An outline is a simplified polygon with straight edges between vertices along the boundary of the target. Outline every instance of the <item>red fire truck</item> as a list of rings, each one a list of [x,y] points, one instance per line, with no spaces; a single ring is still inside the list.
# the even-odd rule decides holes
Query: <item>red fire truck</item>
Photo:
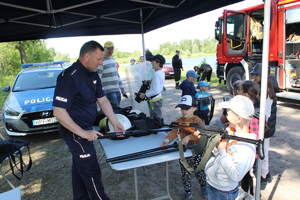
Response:
[[[262,63],[264,12],[264,4],[254,6],[237,11],[229,10],[224,10],[223,16],[220,17],[216,23],[215,39],[218,40],[216,57],[217,63],[217,75],[219,79],[224,80],[230,93],[232,93],[232,84],[237,80],[251,79],[250,72],[256,63]],[[268,61],[269,59],[269,74],[275,76],[279,84],[280,88],[283,92],[277,94],[278,97],[300,100],[300,0],[271,0],[270,29],[270,39]]]

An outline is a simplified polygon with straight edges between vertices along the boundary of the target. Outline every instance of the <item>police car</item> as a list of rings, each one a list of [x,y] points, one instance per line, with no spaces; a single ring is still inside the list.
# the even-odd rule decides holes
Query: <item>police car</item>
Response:
[[[2,107],[2,117],[6,132],[10,136],[21,136],[58,131],[58,121],[53,115],[53,108],[52,104],[55,86],[56,86],[56,80],[58,76],[65,68],[62,60],[57,62],[35,63],[21,65],[24,69],[18,74],[13,84],[12,89],[9,85],[2,88],[3,91],[10,92],[5,101]],[[41,67],[35,67],[36,66],[43,66]],[[36,68],[28,68],[30,67],[34,67]]]

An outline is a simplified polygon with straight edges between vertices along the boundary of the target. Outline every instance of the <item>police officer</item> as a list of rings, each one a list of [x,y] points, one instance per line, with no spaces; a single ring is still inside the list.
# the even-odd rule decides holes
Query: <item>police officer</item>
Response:
[[[73,65],[68,68],[58,76],[53,101],[54,111],[54,115],[60,123],[59,128],[60,134],[68,146],[72,154],[73,162],[72,171],[73,199],[99,199],[105,200],[110,199],[106,196],[101,180],[101,171],[97,161],[96,152],[93,143],[101,133],[93,130],[92,125],[96,119],[97,111],[97,107],[96,103],[98,103],[104,113],[112,124],[116,132],[124,132],[124,128],[117,119],[113,112],[110,102],[108,101],[102,88],[101,82],[97,72],[98,65],[102,65],[102,61],[104,48],[97,42],[90,41],[81,46],[79,58]]]
[[[175,87],[176,89],[180,89],[179,86],[181,74],[181,70],[183,71],[182,63],[180,55],[180,51],[178,50],[176,50],[176,54],[173,56],[172,60],[172,64],[174,71]]]
[[[199,69],[199,72],[203,74],[202,75],[200,79],[200,81],[205,81],[203,80],[207,79],[207,82],[210,83],[212,73],[212,69],[210,65],[205,63],[204,64],[203,63]]]

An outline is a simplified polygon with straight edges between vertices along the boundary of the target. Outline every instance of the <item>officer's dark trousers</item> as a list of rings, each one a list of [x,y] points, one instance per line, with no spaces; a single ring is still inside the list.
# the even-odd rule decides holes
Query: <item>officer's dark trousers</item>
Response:
[[[98,162],[97,163],[96,151],[94,147],[93,142],[90,142],[85,139],[78,139],[77,135],[72,133],[60,125],[60,134],[68,146],[72,154],[73,161],[72,168],[72,174],[73,196],[74,200],[87,200],[91,199],[96,200],[107,200],[109,199],[104,192],[104,189],[101,180],[101,171]]]
[[[204,81],[206,77],[208,83],[209,81],[210,83],[212,71],[211,69],[206,69],[205,72],[204,70],[200,79],[200,81]]]
[[[173,66],[174,71],[174,75],[175,83],[179,83],[181,76],[181,69],[179,68],[174,68]]]

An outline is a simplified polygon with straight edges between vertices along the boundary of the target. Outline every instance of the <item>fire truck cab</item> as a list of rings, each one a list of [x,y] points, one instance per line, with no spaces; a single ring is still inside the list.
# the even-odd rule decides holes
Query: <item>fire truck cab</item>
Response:
[[[216,51],[217,69],[217,78],[225,80],[228,90],[232,94],[233,89],[232,85],[237,80],[251,80],[250,72],[256,63],[262,63],[263,41],[264,11],[264,4],[258,5],[243,9],[239,11],[229,10],[224,10],[223,14],[216,23],[215,38],[218,42]],[[300,0],[272,0],[271,5],[270,28],[269,32],[270,36],[269,53],[268,57],[269,61],[269,74],[275,76],[280,88],[282,92],[276,96],[291,99],[300,100],[300,10]]]

